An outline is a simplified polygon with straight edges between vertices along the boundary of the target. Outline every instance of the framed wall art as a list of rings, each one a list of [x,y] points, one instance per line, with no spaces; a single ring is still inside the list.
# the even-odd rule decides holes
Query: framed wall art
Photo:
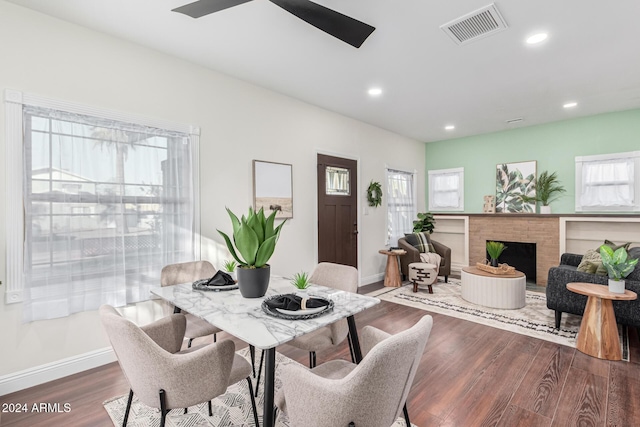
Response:
[[[535,213],[536,201],[527,198],[535,198],[536,168],[536,161],[526,161],[528,162],[506,163],[498,164],[496,170],[496,195],[495,206],[496,212],[500,212]]]
[[[278,219],[293,218],[292,165],[267,161],[253,160],[253,180],[254,196],[253,204],[256,211],[263,207],[266,216],[270,215],[273,211],[277,211],[276,218]]]

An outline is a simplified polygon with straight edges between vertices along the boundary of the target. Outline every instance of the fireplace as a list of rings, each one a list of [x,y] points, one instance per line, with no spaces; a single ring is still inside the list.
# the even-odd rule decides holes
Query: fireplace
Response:
[[[506,248],[499,257],[499,263],[505,263],[516,268],[516,270],[523,272],[529,282],[536,282],[536,243],[517,242],[494,240],[492,241],[498,241],[504,244]],[[487,260],[489,256],[487,252]]]

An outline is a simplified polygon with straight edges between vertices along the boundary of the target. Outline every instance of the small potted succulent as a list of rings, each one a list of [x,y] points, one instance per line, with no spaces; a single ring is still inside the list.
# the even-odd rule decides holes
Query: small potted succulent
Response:
[[[235,260],[225,260],[223,264],[223,268],[225,273],[229,274],[235,281],[237,279],[236,275],[236,271],[237,263]]]
[[[308,273],[304,272],[299,272],[301,273],[296,273],[293,277],[290,282],[294,287],[298,289],[297,295],[303,297],[308,297],[306,291],[310,285]]]
[[[258,298],[264,296],[268,288],[270,276],[270,266],[267,262],[273,254],[282,228],[286,220],[274,228],[275,217],[278,211],[274,211],[266,218],[262,207],[257,213],[250,207],[247,217],[243,215],[240,219],[227,208],[233,227],[232,239],[224,232],[217,230],[224,239],[231,254],[238,264],[237,271],[238,286],[243,297],[248,298]]]
[[[628,259],[628,254],[625,248],[621,247],[614,251],[609,245],[602,245],[600,248],[600,253],[603,265],[606,269],[609,277],[608,282],[608,287],[610,292],[623,294],[625,291],[625,282],[623,279],[627,277],[634,269],[639,259]]]
[[[498,259],[502,253],[507,247],[501,242],[491,241],[486,242],[486,249],[489,255],[490,259],[490,265],[494,267],[498,267]]]

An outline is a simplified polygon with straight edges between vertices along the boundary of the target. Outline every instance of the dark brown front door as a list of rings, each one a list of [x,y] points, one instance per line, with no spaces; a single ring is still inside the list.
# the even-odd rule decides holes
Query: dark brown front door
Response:
[[[353,266],[357,268],[357,235],[358,231],[357,216],[357,161],[318,154],[317,162],[318,180],[318,262],[331,262]]]

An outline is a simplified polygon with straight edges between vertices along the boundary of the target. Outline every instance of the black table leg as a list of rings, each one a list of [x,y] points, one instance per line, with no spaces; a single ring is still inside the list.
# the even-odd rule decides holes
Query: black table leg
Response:
[[[263,427],[273,427],[275,423],[274,414],[274,397],[275,375],[275,347],[265,350],[265,364],[264,387],[263,421]]]
[[[353,347],[353,349],[355,356],[355,362],[356,364],[360,363],[362,359],[362,355],[354,317],[353,315],[347,317],[348,325],[349,329],[349,333]]]

